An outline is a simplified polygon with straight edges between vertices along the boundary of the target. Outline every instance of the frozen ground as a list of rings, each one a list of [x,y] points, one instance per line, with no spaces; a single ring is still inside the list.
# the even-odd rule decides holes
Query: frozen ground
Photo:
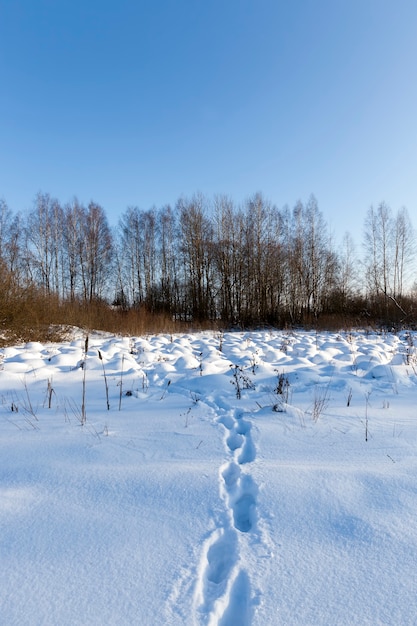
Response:
[[[81,334],[68,343],[9,347],[2,351],[0,378],[0,621],[7,626],[52,625],[228,626],[413,625],[417,623],[417,362],[413,334],[248,332],[241,333],[151,336],[131,339],[95,334],[89,337],[88,353],[84,360],[85,338]],[[83,413],[83,380],[85,375],[85,400]],[[106,380],[110,407],[107,411]]]

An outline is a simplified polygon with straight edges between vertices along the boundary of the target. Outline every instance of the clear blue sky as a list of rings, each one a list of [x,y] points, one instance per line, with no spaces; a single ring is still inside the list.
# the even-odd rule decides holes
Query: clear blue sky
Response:
[[[39,189],[67,202],[75,195],[86,204],[92,199],[103,206],[112,224],[130,204],[145,208],[175,203],[180,195],[228,193],[238,203],[258,190],[280,207],[315,194],[321,210],[338,237],[348,229],[359,244],[366,210],[384,200],[395,210],[405,205],[417,227],[417,0],[126,0],[0,0],[0,194],[14,211],[29,209]]]

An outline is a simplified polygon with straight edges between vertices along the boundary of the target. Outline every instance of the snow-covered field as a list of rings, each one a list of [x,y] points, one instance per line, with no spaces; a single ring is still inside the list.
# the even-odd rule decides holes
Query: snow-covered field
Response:
[[[48,625],[232,626],[417,625],[417,359],[413,334],[266,332],[160,335],[129,339],[100,334],[91,335],[83,368],[85,338],[80,334],[62,345],[34,343],[3,349],[0,374],[0,622],[6,626]],[[104,382],[108,381],[109,411]],[[82,406],[85,375],[85,415]]]

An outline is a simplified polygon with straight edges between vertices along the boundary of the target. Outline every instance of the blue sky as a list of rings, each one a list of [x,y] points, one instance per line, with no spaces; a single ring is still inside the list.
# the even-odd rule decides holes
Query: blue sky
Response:
[[[38,190],[46,191],[64,203],[76,195],[84,204],[93,199],[103,206],[112,224],[129,205],[144,208],[175,203],[180,195],[227,193],[238,203],[259,190],[280,208],[315,194],[323,214],[338,238],[348,229],[357,242],[361,241],[364,217],[369,206],[384,200],[395,210],[405,205],[417,227],[417,1],[413,0],[19,0],[0,0],[0,194],[14,211],[29,209]]]

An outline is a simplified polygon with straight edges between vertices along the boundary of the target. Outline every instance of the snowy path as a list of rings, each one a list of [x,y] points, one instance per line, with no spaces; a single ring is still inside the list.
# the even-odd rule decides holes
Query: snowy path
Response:
[[[236,624],[246,626],[251,623],[253,603],[250,576],[246,569],[244,558],[251,549],[250,542],[245,535],[255,531],[257,520],[256,506],[257,486],[250,472],[250,464],[256,459],[256,451],[251,434],[251,422],[236,409],[227,409],[218,410],[221,416],[216,420],[225,428],[225,448],[230,459],[219,468],[219,493],[224,505],[224,515],[221,525],[213,531],[204,544],[200,563],[194,601],[198,617],[196,623],[225,626]]]

